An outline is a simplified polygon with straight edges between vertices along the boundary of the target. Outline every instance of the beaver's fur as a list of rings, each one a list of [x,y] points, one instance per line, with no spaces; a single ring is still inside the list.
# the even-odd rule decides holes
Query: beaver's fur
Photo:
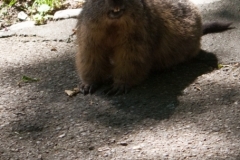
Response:
[[[76,67],[82,83],[80,87],[85,94],[94,91],[98,85],[110,78],[114,81],[113,86],[106,94],[116,94],[127,92],[129,88],[142,82],[148,75],[150,71],[154,69],[161,70],[189,59],[197,55],[200,49],[200,41],[204,31],[199,11],[192,3],[187,0],[86,0],[82,12],[78,17],[77,30],[77,36],[78,52],[76,56]],[[212,25],[207,25],[208,28]]]

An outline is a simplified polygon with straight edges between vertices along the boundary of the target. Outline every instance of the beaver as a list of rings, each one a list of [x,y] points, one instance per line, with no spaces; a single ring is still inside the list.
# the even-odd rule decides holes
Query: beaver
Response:
[[[77,37],[78,51],[76,55],[76,68],[81,80],[80,90],[85,94],[92,93],[103,83],[110,79],[113,81],[113,85],[104,92],[108,95],[127,93],[134,86],[142,82],[149,74],[153,70],[161,70],[183,62],[197,55],[200,50],[200,43],[202,35],[214,32],[220,32],[230,28],[231,23],[214,22],[205,24],[202,24],[201,16],[196,6],[187,0],[86,0],[81,13],[78,18],[77,27]]]

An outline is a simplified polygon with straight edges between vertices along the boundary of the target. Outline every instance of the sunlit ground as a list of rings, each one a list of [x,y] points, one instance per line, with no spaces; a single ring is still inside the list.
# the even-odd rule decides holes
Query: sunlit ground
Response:
[[[199,4],[210,3],[218,1],[222,1],[220,0],[189,0],[196,4]]]

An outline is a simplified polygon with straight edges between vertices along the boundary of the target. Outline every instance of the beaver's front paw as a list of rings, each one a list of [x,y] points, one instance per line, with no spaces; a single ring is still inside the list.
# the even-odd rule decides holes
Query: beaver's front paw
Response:
[[[99,84],[82,84],[84,83],[80,84],[79,88],[80,92],[81,92],[85,95],[89,94],[93,94],[100,86]]]

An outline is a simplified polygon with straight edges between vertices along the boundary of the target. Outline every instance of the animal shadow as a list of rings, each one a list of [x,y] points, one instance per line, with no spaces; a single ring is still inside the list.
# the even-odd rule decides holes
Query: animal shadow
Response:
[[[96,94],[100,96],[104,99],[111,102],[113,109],[108,109],[103,112],[94,112],[94,114],[90,114],[88,118],[90,120],[100,120],[104,124],[108,126],[117,127],[128,125],[132,125],[144,121],[144,119],[150,119],[159,120],[168,119],[172,115],[179,104],[178,97],[183,94],[184,89],[194,82],[196,78],[202,75],[210,72],[217,68],[218,64],[217,57],[213,53],[209,53],[205,51],[201,50],[198,56],[191,60],[185,63],[175,66],[160,73],[152,73],[146,81],[140,85],[136,87],[128,94],[120,96],[106,96],[99,93]]]

